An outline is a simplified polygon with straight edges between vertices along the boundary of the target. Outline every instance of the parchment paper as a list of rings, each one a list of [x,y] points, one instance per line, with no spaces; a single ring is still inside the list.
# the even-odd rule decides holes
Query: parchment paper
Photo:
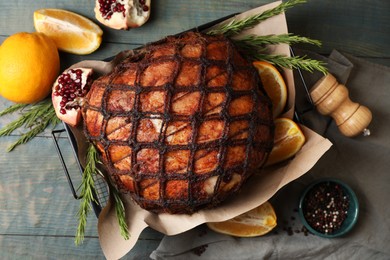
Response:
[[[298,154],[290,161],[261,170],[257,175],[251,177],[239,194],[228,200],[217,208],[209,210],[202,210],[191,215],[154,214],[142,209],[132,201],[129,196],[122,196],[125,206],[129,230],[131,236],[129,240],[124,240],[120,234],[114,207],[113,208],[110,200],[100,214],[98,224],[98,230],[101,247],[107,259],[116,259],[120,258],[130,251],[137,241],[142,230],[148,226],[167,235],[175,235],[189,230],[201,224],[211,221],[222,221],[232,218],[249,210],[269,200],[277,191],[290,182],[300,177],[313,167],[320,158],[331,147],[331,142],[308,128],[301,126],[306,137],[306,143]],[[281,14],[273,17],[261,23],[255,27],[245,32],[258,35],[281,34],[288,32],[285,16]],[[295,91],[293,73],[289,70],[284,70],[283,75],[287,84],[289,97],[285,113],[281,116],[292,118],[294,112],[295,98]],[[100,73],[106,73],[112,69],[113,64],[104,62],[84,61],[73,66],[92,67]],[[238,19],[262,12],[278,5],[281,1],[270,4],[253,9],[239,15]],[[285,45],[270,46],[270,52],[274,54],[290,55],[289,46]],[[124,51],[112,63],[117,63],[129,53]],[[80,135],[80,129],[73,129],[76,135]]]

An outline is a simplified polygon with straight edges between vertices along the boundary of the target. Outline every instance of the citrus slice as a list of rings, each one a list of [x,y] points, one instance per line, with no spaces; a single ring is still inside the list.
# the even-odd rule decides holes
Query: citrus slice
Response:
[[[216,232],[233,236],[240,237],[252,237],[264,235],[271,231],[277,224],[277,220],[275,211],[271,204],[267,201],[261,205],[249,211],[229,220],[221,222],[211,222],[207,223],[208,227]]]
[[[281,114],[286,104],[287,100],[287,88],[284,80],[282,76],[279,72],[276,67],[269,63],[264,61],[256,61],[252,63],[257,69],[262,82],[264,88],[266,92],[270,98],[272,102],[273,108],[273,117],[276,118]]]
[[[100,46],[102,39],[102,35],[103,33],[99,26],[90,20],[78,14],[68,11],[60,9],[39,9],[34,12],[34,25],[36,30],[45,34],[53,39],[59,49],[65,52],[82,55],[91,53],[96,50]]]
[[[274,120],[275,126],[274,145],[267,160],[266,165],[271,165],[285,160],[295,155],[301,148],[305,142],[305,137],[299,126],[292,120],[288,118],[278,118]]]

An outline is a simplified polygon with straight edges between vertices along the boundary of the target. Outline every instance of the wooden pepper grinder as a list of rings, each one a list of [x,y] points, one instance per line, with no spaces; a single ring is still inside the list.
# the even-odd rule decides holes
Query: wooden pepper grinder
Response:
[[[361,133],[365,136],[370,135],[370,131],[367,128],[371,121],[372,117],[371,111],[366,107],[351,101],[348,90],[345,86],[337,82],[336,78],[332,74],[327,74],[320,79],[313,87],[310,91],[310,95],[314,104],[319,112],[324,115],[330,115],[335,121],[341,133],[348,137],[352,137]]]

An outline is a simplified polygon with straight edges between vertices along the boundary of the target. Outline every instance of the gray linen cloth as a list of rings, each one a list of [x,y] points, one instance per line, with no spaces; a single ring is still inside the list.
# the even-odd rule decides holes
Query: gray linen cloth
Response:
[[[151,255],[152,259],[294,259],[390,259],[390,119],[390,68],[376,64],[345,54],[334,51],[328,58],[302,51],[295,51],[299,55],[305,54],[310,57],[324,60],[332,74],[349,89],[352,101],[365,105],[372,111],[373,119],[369,127],[372,136],[360,136],[349,138],[342,135],[331,118],[320,115],[316,110],[312,110],[302,86],[297,83],[297,110],[303,123],[318,133],[328,138],[334,144],[331,148],[308,173],[284,187],[270,200],[274,207],[278,218],[278,227],[265,236],[253,238],[237,238],[213,232],[204,225],[175,236],[165,236],[159,246]],[[340,238],[327,239],[318,237],[303,231],[297,212],[299,196],[308,184],[322,177],[335,177],[347,183],[355,192],[359,200],[360,208],[358,221],[351,232]],[[321,75],[303,73],[308,89],[318,80]]]

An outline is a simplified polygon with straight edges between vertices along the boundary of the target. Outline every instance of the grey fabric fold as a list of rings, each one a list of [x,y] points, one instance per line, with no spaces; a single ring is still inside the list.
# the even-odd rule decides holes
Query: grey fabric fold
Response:
[[[388,135],[390,131],[390,68],[363,60],[347,54],[335,51],[328,57],[296,49],[295,54],[322,60],[326,62],[329,70],[340,82],[346,85],[353,101],[365,105],[372,111],[373,119],[369,127],[372,136],[360,136],[349,138],[342,135],[331,118],[320,115],[312,106],[306,95],[304,87],[297,81],[297,114],[304,124],[330,140],[334,144],[331,148],[308,173],[284,187],[270,201],[274,206],[278,219],[278,227],[265,236],[253,238],[235,238],[213,232],[204,225],[175,236],[165,236],[159,246],[151,255],[151,259],[294,259],[390,259],[390,209],[388,201],[390,197],[390,139]],[[334,177],[346,182],[355,192],[359,200],[360,209],[358,222],[351,232],[341,238],[327,239],[303,232],[297,211],[299,198],[305,187],[313,181],[323,177]],[[309,89],[322,76],[318,74],[302,73]]]

